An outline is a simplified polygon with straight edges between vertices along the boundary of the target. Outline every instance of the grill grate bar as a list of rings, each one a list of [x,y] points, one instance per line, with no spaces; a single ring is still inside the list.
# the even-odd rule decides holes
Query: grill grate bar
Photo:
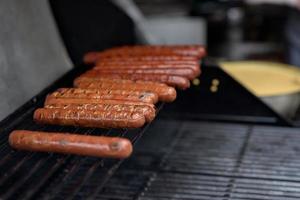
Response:
[[[80,181],[78,185],[75,187],[74,188],[71,193],[70,193],[66,199],[69,200],[73,199],[77,194],[83,186],[89,179],[93,174],[96,169],[101,165],[102,162],[103,164],[103,160],[101,160],[97,162],[92,165],[87,171],[84,176]]]
[[[6,173],[6,176],[0,176],[0,183],[6,187],[0,187],[0,199],[18,198],[29,199],[49,199],[58,197],[63,199],[72,193],[64,193],[70,191],[74,191],[70,198],[77,198],[78,196],[85,195],[83,191],[90,181],[95,179],[95,195],[99,192],[104,184],[117,169],[122,161],[111,159],[97,159],[85,158],[78,156],[64,156],[53,153],[49,154],[45,153],[41,153],[20,151],[15,151],[10,148],[7,142],[9,133],[13,130],[18,129],[24,129],[41,131],[43,130],[52,132],[61,131],[73,133],[78,132],[82,134],[106,135],[126,137],[135,143],[141,138],[145,131],[149,126],[149,124],[140,129],[133,130],[123,129],[119,130],[113,129],[108,130],[84,128],[65,127],[50,125],[40,125],[35,123],[32,119],[32,115],[35,109],[42,106],[45,97],[49,92],[54,90],[59,87],[65,87],[70,85],[75,76],[86,70],[76,69],[73,70],[60,80],[45,90],[31,101],[24,105],[12,115],[0,123],[2,132],[0,136],[0,171]],[[159,104],[157,111],[161,110],[163,104]],[[50,184],[54,188],[48,188]],[[72,169],[66,172],[65,169]],[[74,182],[79,184],[74,185]],[[64,190],[65,188],[70,190]],[[57,191],[59,192],[56,196]]]
[[[67,163],[67,159],[61,159],[61,160],[55,163],[47,173],[47,174],[42,177],[42,180],[32,188],[28,191],[26,191],[26,193],[22,195],[22,199],[24,200],[31,199],[40,189],[50,178],[66,161]]]
[[[27,174],[27,175],[18,180],[19,181],[8,190],[6,192],[1,198],[3,199],[7,199],[12,196],[17,194],[15,192],[16,190],[17,192],[19,188],[24,185],[27,180],[33,175],[34,172],[38,170],[38,168],[42,167],[42,165],[46,163],[49,159],[50,158],[45,158],[41,159],[36,163],[35,164]]]
[[[114,173],[120,165],[121,165],[122,161],[118,161],[120,162],[115,166],[109,170],[108,174],[109,174],[104,181],[95,188],[93,192],[90,192],[90,193],[86,199],[95,199],[95,198],[99,192],[103,188],[105,184]]]
[[[11,165],[11,167],[5,168],[1,165],[0,164],[1,168],[1,172],[5,172],[5,174],[1,176],[0,181],[0,186],[3,185],[4,182],[11,178],[16,172],[18,170],[31,158],[36,154],[34,153],[29,153],[24,156],[23,155],[25,154],[22,152],[15,152],[13,149],[12,151],[8,145],[6,145],[9,152],[11,153],[6,154],[8,155],[4,157],[6,162],[0,161],[1,164],[3,163],[7,163],[8,160],[13,160],[17,162],[16,164]],[[23,123],[24,125],[20,127],[23,128],[32,128],[33,126],[33,124],[27,123]],[[19,159],[13,159],[17,157],[17,155],[23,156],[24,157]]]
[[[115,200],[130,199],[137,199],[141,200],[148,199],[193,199],[248,200],[257,199],[276,200],[283,199],[294,200],[300,198],[300,180],[298,179],[300,171],[298,165],[296,154],[298,150],[294,146],[300,138],[293,138],[290,134],[289,129],[283,129],[289,133],[281,132],[282,137],[262,136],[260,138],[260,127],[251,125],[247,126],[238,126],[238,131],[234,131],[235,125],[229,125],[232,127],[223,132],[217,124],[217,133],[214,133],[214,123],[190,122],[184,122],[178,133],[173,132],[170,138],[165,135],[159,139],[168,141],[169,147],[158,146],[154,141],[152,146],[146,145],[129,160],[112,179],[97,195],[97,199]],[[284,153],[273,155],[269,153],[268,144],[279,149],[285,144]],[[134,176],[146,171],[149,173],[141,180],[132,180]],[[159,136],[160,126],[150,133],[153,137]],[[130,168],[132,176],[118,177],[119,173],[126,173]],[[278,142],[282,138],[286,139],[284,144]],[[232,140],[230,130],[235,135]],[[289,152],[294,152],[293,156],[289,156]],[[206,131],[209,126],[210,132]],[[268,130],[264,126],[264,131]],[[286,134],[290,136],[285,138]],[[288,140],[294,140],[292,143]],[[293,134],[296,132],[292,129]],[[268,131],[272,131],[273,127]]]
[[[80,158],[76,159],[73,159],[76,161],[70,164],[72,164],[70,170],[67,169],[68,173],[64,173],[66,174],[60,179],[61,181],[60,183],[54,182],[57,183],[50,187],[50,190],[46,190],[45,194],[43,197],[43,199],[55,199],[56,194],[57,196],[65,185],[64,184],[68,182],[72,176],[76,174],[76,173],[79,169],[80,165],[80,163],[85,161],[87,159],[85,158],[81,159]]]
[[[10,195],[15,195],[14,192],[15,194],[14,190],[17,191],[23,184],[25,182],[32,177],[30,176],[34,174],[34,171],[38,171],[43,165],[43,160],[50,160],[52,155],[51,155],[47,157],[41,158],[40,154],[36,152],[33,153],[27,153],[23,158],[24,162],[21,162],[17,160],[19,162],[15,165],[19,166],[17,167],[18,168],[14,167],[10,174],[7,175],[5,180],[6,180],[12,177],[16,172],[18,170],[26,164],[27,163],[25,162],[30,160],[30,158],[33,158],[38,157],[32,161],[37,163],[33,166],[33,167],[29,169],[31,171],[27,174],[26,174],[15,183],[15,185],[11,186],[12,191],[10,192],[9,193],[10,189],[4,196],[3,199],[8,198],[10,198]],[[35,127],[34,123],[27,123],[30,124],[28,127],[24,127],[24,128],[29,129],[34,129]],[[47,128],[47,126],[43,126],[39,129],[42,131],[46,130]],[[44,176],[39,182],[39,184],[42,183],[47,176]],[[36,189],[40,188],[38,187],[34,187],[33,189],[31,189],[31,193],[33,193],[33,192],[34,188]],[[60,127],[59,130],[62,130],[62,127]],[[25,198],[25,196],[22,196],[22,198]]]
[[[7,171],[6,171],[4,175],[0,177],[0,186],[3,185],[4,182],[8,179],[18,170],[19,170],[24,163],[33,157],[33,154],[29,154],[29,155],[22,158],[21,161],[20,161],[15,165]]]

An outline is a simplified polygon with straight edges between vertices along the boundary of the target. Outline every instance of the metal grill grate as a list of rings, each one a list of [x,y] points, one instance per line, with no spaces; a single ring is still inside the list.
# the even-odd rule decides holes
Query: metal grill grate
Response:
[[[33,197],[40,191],[44,191],[42,197],[46,199],[68,199],[79,198],[98,191],[119,166],[123,160],[108,159],[104,159],[65,155],[51,154],[31,152],[16,151],[10,148],[7,142],[10,130],[1,133],[0,168],[0,195],[1,199],[18,199],[16,198],[28,199]],[[13,128],[18,129],[24,129],[50,131],[73,132],[84,134],[120,136],[128,138],[134,143],[140,138],[149,125],[149,124],[140,129],[132,130],[106,130],[68,127],[52,126],[44,126],[35,124],[32,120],[32,111],[24,116],[24,120]],[[46,184],[50,184],[45,187]]]
[[[129,138],[134,145],[142,136],[149,125],[148,124],[139,129],[134,129],[130,130],[126,129],[109,129],[111,130],[59,126],[39,125],[33,122],[32,118],[34,109],[42,106],[45,95],[50,91],[52,91],[59,87],[66,87],[72,84],[73,77],[81,71],[75,69],[18,110],[12,116],[5,120],[0,125],[1,134],[0,137],[0,199],[83,199],[91,198],[101,190],[104,184],[114,173],[121,164],[123,160],[111,159],[105,159],[48,153],[44,153],[17,151],[11,149],[7,141],[9,134],[12,130],[19,129],[35,130],[57,132],[67,132],[83,134],[100,135],[119,136]],[[164,104],[158,104],[158,113]]]
[[[71,84],[74,74],[72,73],[62,79],[64,85],[57,83],[17,111],[14,115],[0,124],[1,133],[0,138],[0,199],[115,199],[210,199],[233,200],[266,199],[274,200],[285,199],[291,200],[300,198],[300,146],[299,128],[289,128],[221,123],[166,120],[158,120],[148,129],[149,124],[140,129],[132,130],[110,130],[38,125],[32,121],[32,114],[36,107],[41,107],[45,94],[58,87],[65,87]],[[52,131],[74,132],[83,134],[121,136],[128,138],[134,143],[143,135],[143,139],[135,147],[134,156],[124,162],[117,160],[54,154],[15,151],[7,144],[8,134],[14,129],[22,129]],[[158,105],[160,109],[164,105]],[[146,129],[148,134],[144,135]]]
[[[97,199],[140,199],[144,200],[161,199],[204,199],[227,200],[271,199],[275,200],[283,199],[294,200],[300,198],[300,182],[298,177],[300,173],[299,158],[300,128],[285,128],[277,127],[198,122],[185,122],[181,124],[175,121],[165,121],[161,120],[156,122],[149,132],[137,146],[137,151],[135,155],[123,164],[118,172],[97,196]],[[161,128],[166,124],[171,127],[173,123],[173,130],[163,134],[161,133],[169,128]],[[122,195],[114,195],[117,188],[122,188]],[[159,142],[156,146],[154,141]]]

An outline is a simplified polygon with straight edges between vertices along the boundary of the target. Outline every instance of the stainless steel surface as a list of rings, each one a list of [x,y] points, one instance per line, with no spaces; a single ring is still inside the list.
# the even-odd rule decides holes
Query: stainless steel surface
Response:
[[[2,0],[0,3],[0,72],[0,120],[4,118],[9,114],[54,81],[71,68],[71,64],[58,33],[47,0],[36,1],[32,0],[25,1],[11,0]]]
[[[289,118],[293,118],[297,111],[300,105],[300,93],[292,93],[292,94],[273,96],[261,97],[261,98],[264,102],[270,106],[276,111],[285,117]]]

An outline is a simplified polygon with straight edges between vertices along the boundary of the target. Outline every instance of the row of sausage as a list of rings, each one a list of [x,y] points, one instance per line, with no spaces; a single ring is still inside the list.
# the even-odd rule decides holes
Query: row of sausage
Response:
[[[101,52],[93,52],[87,53],[84,57],[85,64],[93,65],[92,69],[87,71],[75,79],[73,84],[74,88],[60,88],[47,96],[43,107],[36,110],[33,117],[36,123],[45,124],[62,125],[101,128],[139,128],[152,121],[156,115],[156,110],[155,105],[158,101],[165,102],[173,102],[176,98],[176,92],[175,88],[182,89],[187,89],[190,85],[190,81],[200,75],[200,70],[199,61],[205,54],[205,50],[202,46],[194,45],[150,46],[126,46],[109,49]],[[16,130],[10,134],[9,141],[10,145],[16,149],[35,151],[50,152],[91,156],[117,158],[125,158],[131,155],[132,149],[132,144],[127,138],[99,136],[93,136],[65,133],[51,133],[34,131]]]

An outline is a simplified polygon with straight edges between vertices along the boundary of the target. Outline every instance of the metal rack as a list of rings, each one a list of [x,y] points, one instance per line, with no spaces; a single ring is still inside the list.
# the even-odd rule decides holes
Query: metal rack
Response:
[[[69,197],[64,199],[72,199],[80,196],[82,191],[88,192],[91,196],[102,188],[105,183],[114,173],[123,161],[115,159],[103,159],[88,157],[84,157],[69,155],[63,155],[51,153],[40,153],[34,152],[16,151],[11,148],[8,143],[8,136],[11,131],[17,129],[34,130],[56,132],[66,132],[84,134],[113,136],[126,137],[134,144],[143,136],[150,124],[146,124],[144,127],[137,129],[110,129],[110,130],[94,128],[85,128],[36,124],[32,119],[33,113],[37,107],[41,107],[47,94],[59,87],[67,87],[72,85],[72,79],[86,69],[82,68],[76,68],[60,79],[58,81],[35,97],[2,122],[0,126],[1,133],[0,138],[0,199],[31,199],[36,197],[40,191],[44,191],[43,199],[58,199],[67,195]],[[90,187],[89,183],[98,183],[94,187]],[[158,104],[158,112],[163,106],[163,104]]]
[[[159,120],[150,128],[149,132],[137,146],[135,154],[121,166],[117,173],[111,178],[103,189],[98,194],[96,199],[113,199],[117,200],[134,199],[148,200],[165,199],[202,199],[225,200],[272,199],[284,199],[295,200],[300,198],[300,168],[299,155],[300,129],[282,127],[205,122],[178,121],[170,120],[165,121]],[[165,131],[163,138],[158,130]],[[163,125],[168,127],[162,130]]]
[[[112,199],[116,200],[131,199],[199,199],[235,200],[258,199],[287,199],[292,200],[300,198],[300,164],[299,160],[300,150],[298,146],[300,142],[300,128],[281,127],[276,124],[265,126],[255,124],[223,123],[213,121],[193,120],[188,118],[178,120],[168,118],[175,115],[171,108],[183,109],[187,107],[180,107],[183,100],[180,96],[177,101],[162,111],[158,120],[139,129],[128,130],[124,129],[119,130],[113,129],[109,130],[42,125],[38,125],[32,121],[32,114],[36,108],[42,106],[45,95],[59,87],[71,87],[73,78],[87,69],[82,67],[73,70],[50,87],[46,89],[6,119],[0,125],[0,199]],[[104,159],[47,153],[39,153],[20,151],[15,151],[9,147],[7,141],[9,133],[15,129],[22,129],[52,131],[73,132],[83,134],[121,136],[130,139],[135,145],[133,156],[126,160]],[[164,104],[158,104],[158,111],[162,108]],[[192,95],[189,91],[185,91],[187,95]],[[137,142],[143,135],[143,139]]]

